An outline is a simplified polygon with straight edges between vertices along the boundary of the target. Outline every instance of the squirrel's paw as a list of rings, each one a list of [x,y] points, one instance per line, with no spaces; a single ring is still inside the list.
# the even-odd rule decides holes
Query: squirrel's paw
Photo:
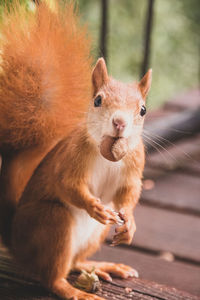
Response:
[[[131,277],[139,277],[138,273],[136,270],[129,266],[122,264],[113,263],[109,262],[104,262],[88,261],[84,261],[82,262],[78,262],[75,268],[76,270],[81,271],[79,270],[84,270],[90,273],[93,268],[95,273],[98,277],[106,281],[112,281],[112,276],[121,278],[125,279]]]
[[[105,225],[110,224],[116,224],[121,225],[125,222],[120,218],[119,214],[112,209],[102,205],[99,199],[95,199],[97,200],[91,204],[87,210],[90,216],[95,219],[101,223]]]
[[[135,277],[138,278],[139,276],[137,271],[129,266],[123,264],[119,264],[107,262],[100,262],[96,269],[95,267],[95,273],[101,278],[107,281],[112,281],[112,276],[111,278],[110,274],[114,276],[119,278],[126,279],[131,277]]]
[[[112,244],[111,245],[111,246],[115,246],[119,244],[129,244],[132,242],[133,236],[136,230],[136,227],[134,219],[132,215],[129,216],[129,217],[122,211],[120,211],[119,214],[120,218],[124,221],[124,224],[121,226],[115,229],[116,234],[114,235]]]

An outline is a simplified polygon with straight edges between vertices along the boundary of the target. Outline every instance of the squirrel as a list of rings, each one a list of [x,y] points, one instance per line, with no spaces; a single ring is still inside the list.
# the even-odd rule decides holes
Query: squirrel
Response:
[[[0,203],[0,209],[3,220],[0,225],[2,239],[18,263],[40,281],[42,285],[63,299],[87,299],[103,300],[99,296],[76,289],[67,280],[67,276],[71,270],[85,270],[89,272],[94,268],[97,275],[107,281],[112,281],[111,274],[124,278],[138,276],[137,271],[126,265],[86,260],[100,247],[107,234],[111,224],[117,224],[112,244],[114,246],[121,243],[130,244],[136,229],[133,210],[139,198],[142,185],[141,181],[145,157],[141,135],[146,111],[145,101],[151,85],[152,71],[148,71],[140,81],[129,84],[120,83],[108,75],[106,64],[103,58],[99,58],[94,68],[91,68],[90,46],[85,28],[79,25],[73,6],[69,5],[63,10],[52,11],[47,5],[42,3],[36,7],[36,12],[27,19],[27,13],[16,8],[6,18],[7,26],[3,27],[3,49],[1,53],[0,90],[0,119],[0,149],[2,156]]]

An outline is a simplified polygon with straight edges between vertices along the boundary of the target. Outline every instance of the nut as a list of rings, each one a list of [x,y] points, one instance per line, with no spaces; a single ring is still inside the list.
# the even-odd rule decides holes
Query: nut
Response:
[[[119,137],[104,136],[100,145],[100,152],[102,156],[108,160],[115,162],[120,160],[124,157],[128,150],[128,146],[127,139]]]

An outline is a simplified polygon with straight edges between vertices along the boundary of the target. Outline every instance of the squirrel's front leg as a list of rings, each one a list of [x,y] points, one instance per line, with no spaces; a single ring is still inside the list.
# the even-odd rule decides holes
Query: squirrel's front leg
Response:
[[[138,201],[141,189],[141,182],[138,178],[134,180],[135,185],[122,188],[119,189],[116,194],[114,200],[115,207],[119,210],[119,215],[122,220],[123,220],[124,224],[120,226],[115,229],[116,234],[114,235],[112,245],[114,246],[120,244],[130,244],[132,241],[134,234],[136,230],[136,226],[133,214],[133,210]]]
[[[112,244],[111,245],[115,246],[119,244],[131,244],[134,234],[136,230],[136,226],[133,214],[132,209],[128,208],[124,208],[120,210],[119,214],[124,223],[123,225],[116,228],[115,231],[116,234],[114,235]]]
[[[60,196],[63,202],[68,203],[81,209],[85,209],[90,216],[95,219],[99,222],[105,225],[110,224],[117,224],[122,225],[123,222],[119,216],[119,214],[112,209],[107,207],[102,204],[100,199],[92,195],[86,183],[78,183],[72,187],[66,186],[62,186],[60,190]]]
[[[94,198],[94,202],[88,204],[86,209],[88,213],[91,217],[95,219],[101,223],[105,225],[110,224],[115,224],[122,225],[123,223],[123,222],[119,216],[119,214],[112,209],[107,207],[102,204],[100,199],[96,198]]]

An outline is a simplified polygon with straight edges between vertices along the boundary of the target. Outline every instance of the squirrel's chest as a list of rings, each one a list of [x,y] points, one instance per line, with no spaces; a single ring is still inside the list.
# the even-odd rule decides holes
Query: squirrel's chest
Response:
[[[89,179],[89,186],[92,194],[97,197],[100,198],[103,203],[108,203],[112,201],[113,197],[117,190],[122,184],[123,180],[123,173],[122,171],[123,167],[123,163],[122,161],[116,162],[111,162],[103,158],[103,157],[99,155],[91,167]]]

